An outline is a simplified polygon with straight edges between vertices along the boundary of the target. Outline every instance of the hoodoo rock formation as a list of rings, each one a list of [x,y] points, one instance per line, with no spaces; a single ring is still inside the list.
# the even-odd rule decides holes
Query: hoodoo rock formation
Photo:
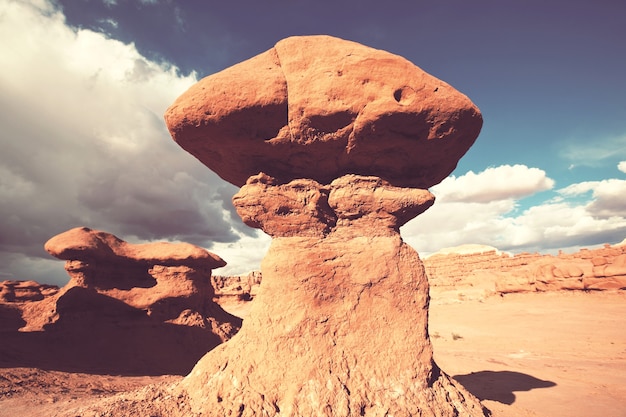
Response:
[[[478,400],[434,364],[427,326],[429,298],[427,277],[418,254],[401,240],[399,227],[432,205],[434,198],[426,189],[445,178],[477,138],[482,122],[480,112],[467,97],[398,56],[350,42],[325,36],[287,38],[265,53],[204,79],[185,93],[167,110],[165,118],[174,140],[225,179],[243,188],[232,200],[244,222],[274,237],[262,264],[263,281],[249,315],[237,336],[205,355],[177,388],[179,398],[187,398],[192,415],[283,416],[484,416],[486,412]]]
[[[55,257],[66,260],[66,269],[71,278],[67,285],[54,291],[31,284],[26,295],[23,286],[4,286],[4,308],[20,318],[3,336],[3,349],[18,353],[9,354],[14,365],[54,369],[137,374],[187,373],[202,355],[235,334],[241,324],[240,319],[227,313],[212,300],[214,292],[211,282],[211,269],[226,265],[221,258],[199,247],[185,243],[168,243],[130,244],[111,234],[82,227],[70,230],[54,237],[45,244],[45,249]]]

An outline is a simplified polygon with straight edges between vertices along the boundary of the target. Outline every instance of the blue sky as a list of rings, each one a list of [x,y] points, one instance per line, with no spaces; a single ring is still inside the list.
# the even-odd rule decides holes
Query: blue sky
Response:
[[[450,177],[431,189],[438,199],[434,207],[402,228],[403,238],[425,256],[442,248],[468,243],[491,245],[508,252],[569,250],[622,241],[626,236],[626,26],[626,3],[620,0],[588,1],[345,1],[272,0],[262,1],[60,0],[0,1],[0,147],[0,279],[30,279],[61,284],[67,279],[61,263],[42,250],[46,239],[75,226],[86,226],[110,232],[128,241],[182,240],[201,245],[223,257],[230,264],[215,274],[244,273],[257,267],[270,241],[266,236],[241,224],[229,201],[236,191],[171,141],[161,117],[171,102],[197,80],[271,48],[278,40],[291,35],[329,34],[399,54],[469,96],[483,112],[484,126],[481,135]]]

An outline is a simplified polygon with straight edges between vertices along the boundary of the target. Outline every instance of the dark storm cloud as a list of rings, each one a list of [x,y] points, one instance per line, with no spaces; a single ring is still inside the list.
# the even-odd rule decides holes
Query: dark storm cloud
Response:
[[[39,275],[50,273],[53,260],[43,249],[43,244],[51,237],[75,226],[87,226],[113,233],[123,239],[133,241],[162,240],[181,240],[209,247],[215,242],[235,242],[240,236],[230,224],[230,209],[225,209],[223,198],[227,188],[222,180],[175,144],[167,132],[162,117],[167,106],[194,81],[193,77],[180,77],[169,67],[156,64],[139,55],[134,48],[89,31],[72,31],[63,23],[63,16],[44,5],[43,9],[16,3],[3,24],[3,35],[12,31],[11,48],[2,48],[3,73],[0,79],[0,124],[2,128],[2,152],[0,156],[0,273],[19,279],[50,280]]]

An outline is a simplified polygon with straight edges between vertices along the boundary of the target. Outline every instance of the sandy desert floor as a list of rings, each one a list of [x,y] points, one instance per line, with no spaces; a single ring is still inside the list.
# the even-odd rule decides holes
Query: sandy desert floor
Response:
[[[513,294],[479,301],[447,302],[434,299],[431,308],[430,332],[434,347],[436,361],[444,371],[453,376],[483,401],[495,416],[580,417],[626,417],[626,292],[603,293],[561,292],[552,293]]]
[[[520,294],[491,297],[481,301],[433,295],[430,331],[435,351],[435,359],[442,369],[459,380],[491,410],[494,417],[626,417],[626,292],[598,293],[568,292]],[[168,384],[181,378],[180,376],[138,377],[68,373],[27,368],[0,368],[0,417],[15,416],[52,416],[65,409],[77,407],[114,394],[143,388],[148,384]],[[246,306],[233,306],[232,310],[244,315]]]

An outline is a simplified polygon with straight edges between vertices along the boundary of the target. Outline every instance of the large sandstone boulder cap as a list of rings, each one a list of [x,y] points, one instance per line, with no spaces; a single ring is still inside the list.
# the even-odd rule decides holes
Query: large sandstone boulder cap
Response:
[[[446,83],[428,74],[402,57],[353,42],[327,36],[304,36],[285,38],[268,51],[203,79],[178,98],[165,114],[165,120],[172,136],[177,143],[224,179],[241,187],[250,176],[263,172],[285,183],[298,178],[308,178],[326,184],[345,174],[378,176],[396,186],[428,188],[440,182],[454,170],[458,161],[474,142],[482,126],[482,117],[477,107],[465,96]]]

